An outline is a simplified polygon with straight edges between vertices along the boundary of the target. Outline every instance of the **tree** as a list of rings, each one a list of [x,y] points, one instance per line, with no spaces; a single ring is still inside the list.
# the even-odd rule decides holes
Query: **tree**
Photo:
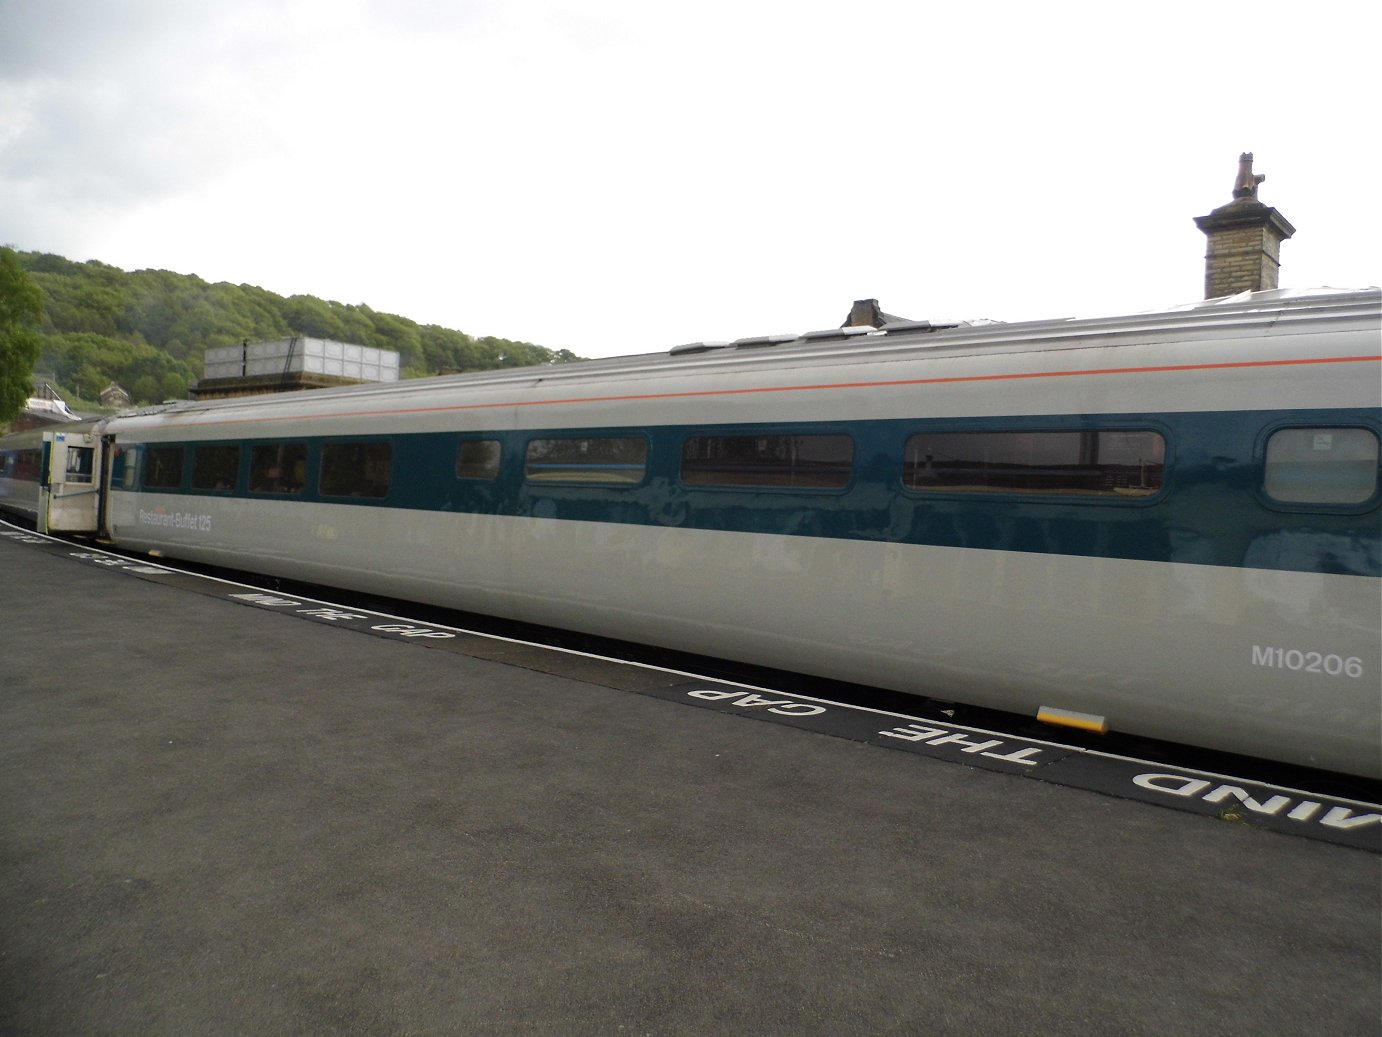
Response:
[[[167,373],[163,376],[160,387],[161,393],[160,398],[164,400],[171,399],[185,399],[188,395],[188,379],[175,371]]]
[[[94,260],[78,263],[46,253],[16,252],[18,262],[41,294],[41,369],[53,372],[62,386],[94,401],[94,393],[113,381],[130,390],[139,382],[150,400],[182,397],[179,386],[190,384],[201,375],[205,349],[297,335],[332,339],[398,351],[405,378],[451,371],[552,363],[573,358],[532,344],[492,338],[478,341],[465,333],[432,325],[422,327],[407,317],[377,312],[363,303],[348,305],[311,296],[283,297],[255,286],[208,282],[195,275],[159,270],[124,271]]]
[[[10,422],[22,411],[33,390],[33,370],[41,349],[39,330],[42,316],[42,296],[39,289],[21,266],[13,249],[0,249],[0,423]]]
[[[304,336],[338,340],[345,339],[344,327],[327,302],[312,296],[296,295],[288,297],[281,307],[281,311],[290,327],[297,333]]]
[[[136,379],[131,385],[129,391],[134,402],[139,403],[154,403],[160,400],[159,384],[153,377],[145,375]]]

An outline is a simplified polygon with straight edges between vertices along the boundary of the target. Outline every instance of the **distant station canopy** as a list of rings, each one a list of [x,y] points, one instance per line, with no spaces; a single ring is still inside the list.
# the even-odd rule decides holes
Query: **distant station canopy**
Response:
[[[208,349],[205,354],[204,377],[190,391],[195,400],[281,392],[355,384],[399,381],[400,362],[398,352],[331,340],[295,336],[287,338]]]
[[[81,416],[72,411],[51,383],[52,375],[48,375],[38,381],[33,397],[28,398],[24,408],[10,426],[9,430],[17,432],[35,428],[81,421]]]

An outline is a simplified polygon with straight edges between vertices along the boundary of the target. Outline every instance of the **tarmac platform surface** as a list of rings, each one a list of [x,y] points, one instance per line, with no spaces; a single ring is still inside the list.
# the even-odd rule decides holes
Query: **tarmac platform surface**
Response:
[[[1372,1035],[1382,1031],[1382,860],[1375,854],[632,694],[614,664],[476,637],[473,655],[441,652],[126,577],[0,537],[0,1033],[81,1035],[808,1034]]]

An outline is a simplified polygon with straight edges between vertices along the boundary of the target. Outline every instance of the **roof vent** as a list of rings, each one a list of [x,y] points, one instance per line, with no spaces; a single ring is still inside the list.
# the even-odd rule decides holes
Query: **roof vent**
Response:
[[[669,350],[669,355],[684,355],[695,354],[728,348],[731,342],[726,341],[699,341],[680,345],[673,347]]]
[[[777,334],[773,335],[754,336],[737,339],[731,344],[735,349],[759,348],[781,344],[798,340],[797,334]]]
[[[877,330],[870,326],[845,326],[838,328],[822,329],[805,333],[800,337],[804,340],[813,341],[840,340],[873,334]]]
[[[895,320],[885,324],[882,329],[889,334],[914,331],[929,332],[959,327],[962,322],[937,323],[924,320],[915,321],[909,320]]]

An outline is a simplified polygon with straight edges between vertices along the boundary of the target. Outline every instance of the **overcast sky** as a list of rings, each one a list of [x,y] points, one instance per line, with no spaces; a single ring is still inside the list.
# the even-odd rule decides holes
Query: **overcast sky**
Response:
[[[1229,201],[1240,151],[1254,151],[1262,199],[1298,228],[1281,253],[1283,287],[1356,287],[1379,284],[1378,5],[1364,2],[934,3],[927,0],[527,0],[0,0],[0,243],[131,269],[156,268],[358,304],[479,335],[493,334],[596,356],[664,349],[682,342],[838,326],[855,298],[877,297],[888,312],[911,318],[1034,318],[1131,312],[1196,300],[1202,295],[1204,238],[1191,219]]]

